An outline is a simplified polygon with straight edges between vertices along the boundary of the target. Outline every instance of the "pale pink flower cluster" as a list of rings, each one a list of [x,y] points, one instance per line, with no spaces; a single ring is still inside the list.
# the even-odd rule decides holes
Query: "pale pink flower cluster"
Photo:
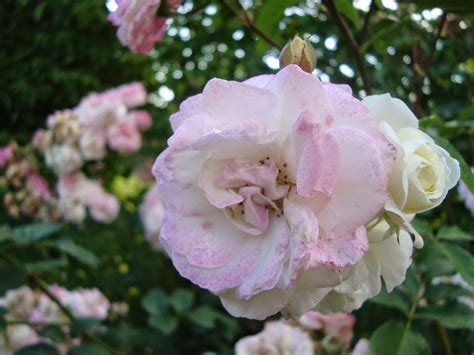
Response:
[[[17,289],[7,291],[4,297],[0,299],[0,305],[6,309],[5,318],[9,321],[26,322],[30,324],[16,324],[8,325],[4,332],[0,334],[0,349],[3,354],[11,354],[22,347],[46,341],[37,332],[49,324],[61,325],[63,330],[67,336],[69,320],[60,308],[45,294],[39,291],[35,291],[26,286]],[[76,318],[90,317],[102,320],[108,316],[110,304],[107,298],[97,289],[79,289],[70,291],[58,285],[51,285],[48,289],[64,306],[68,308]],[[66,353],[68,348],[79,343],[79,339],[67,339],[63,344],[59,344],[60,353]]]
[[[133,109],[146,103],[146,91],[141,83],[131,83],[100,93],[93,93],[83,98],[77,106],[71,110],[59,111],[47,118],[47,130],[38,130],[33,137],[32,144],[43,153],[47,165],[52,168],[58,177],[58,209],[62,217],[67,221],[78,223],[84,221],[87,208],[92,218],[99,222],[108,223],[117,217],[119,210],[119,203],[116,197],[106,192],[98,181],[90,180],[80,171],[85,162],[103,160],[107,152],[107,147],[121,154],[130,154],[140,149],[142,143],[141,132],[151,127],[151,117],[147,111]]]
[[[159,235],[160,229],[163,221],[165,210],[164,212],[164,207],[161,201],[158,190],[156,186],[152,186],[145,194],[142,203],[139,208],[140,217],[145,231],[145,236],[147,240],[155,250],[161,250],[159,239]]]
[[[432,280],[432,285],[445,284],[451,284],[460,286],[467,291],[471,293],[471,295],[459,296],[458,301],[468,306],[474,310],[474,286],[472,286],[465,281],[459,273],[457,273],[451,276],[443,276],[437,277]]]
[[[474,195],[470,190],[468,186],[463,182],[465,181],[460,180],[458,186],[458,192],[461,199],[464,203],[466,207],[470,212],[474,217]],[[474,173],[474,167],[471,168],[472,173]]]
[[[355,317],[349,314],[342,313],[330,315],[324,315],[317,312],[308,312],[301,317],[297,322],[291,322],[282,320],[266,322],[263,331],[255,335],[242,338],[235,345],[235,351],[236,355],[252,355],[263,354],[282,355],[287,354],[316,355],[322,351],[329,354],[338,353],[348,353],[353,335],[353,327],[355,323]],[[367,339],[360,339],[350,354],[357,355],[372,355]]]
[[[158,16],[157,11],[165,7],[165,11],[170,12],[176,10],[179,6],[182,0],[116,0],[118,6],[116,10],[108,16],[109,21],[118,28],[117,35],[122,44],[129,47],[134,52],[149,53],[156,43],[160,41],[164,35],[166,27],[166,17]]]
[[[201,93],[181,103],[179,112],[169,117],[174,133],[168,142],[169,146],[156,160],[153,170],[166,213],[160,235],[161,243],[182,276],[218,295],[226,309],[234,316],[262,319],[279,312],[297,317],[312,309],[330,309],[334,312],[360,307],[364,300],[380,292],[382,276],[390,290],[401,282],[411,261],[412,239],[404,230],[414,231],[409,222],[413,213],[431,208],[439,204],[459,178],[459,164],[417,128],[417,120],[404,104],[390,97],[370,97],[362,102],[353,97],[349,86],[328,84],[290,64],[276,74],[253,77],[243,83],[212,78]],[[415,246],[423,244],[419,235]],[[384,116],[381,105],[387,108]]]
[[[85,220],[87,208],[91,217],[98,222],[109,223],[115,220],[119,212],[120,207],[117,199],[114,195],[107,193],[99,182],[89,179],[81,172],[76,172],[60,178],[57,185],[58,199],[58,205],[64,219],[72,222],[79,223]]]

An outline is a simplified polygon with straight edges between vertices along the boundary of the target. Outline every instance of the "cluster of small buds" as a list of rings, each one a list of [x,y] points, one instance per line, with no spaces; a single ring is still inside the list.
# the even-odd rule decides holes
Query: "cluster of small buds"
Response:
[[[67,353],[68,348],[80,344],[80,339],[72,339],[68,337],[70,320],[56,303],[51,300],[48,295],[37,290],[33,290],[26,286],[7,291],[4,297],[0,299],[0,304],[5,310],[5,320],[9,323],[5,330],[0,333],[0,354],[11,354],[23,347],[50,341],[41,337],[39,333],[46,325],[60,325],[66,339],[60,344],[56,344],[60,353]],[[48,291],[58,299],[71,313],[75,317],[89,317],[103,320],[108,316],[110,304],[107,298],[97,289],[80,289],[70,291],[58,285],[50,285]]]
[[[53,221],[57,220],[59,216],[54,199],[46,179],[39,174],[37,168],[37,163],[34,156],[26,149],[19,146],[14,142],[0,149],[0,168],[3,174],[0,177],[0,186],[7,191],[3,196],[3,202],[6,209],[11,216],[15,218],[23,216]]]

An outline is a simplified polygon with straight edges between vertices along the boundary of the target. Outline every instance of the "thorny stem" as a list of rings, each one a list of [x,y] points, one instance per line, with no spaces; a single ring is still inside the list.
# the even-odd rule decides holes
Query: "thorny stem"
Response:
[[[276,42],[267,34],[262,31],[255,23],[248,13],[242,6],[238,1],[239,9],[236,9],[225,0],[219,0],[220,3],[231,12],[246,26],[259,36],[269,44],[274,47],[280,50],[282,49],[282,46]]]
[[[418,292],[413,301],[413,303],[409,312],[408,317],[407,323],[404,330],[403,336],[405,336],[409,329],[414,318],[417,307],[419,303],[419,302],[423,296],[425,291],[425,287],[424,283],[422,283]]]
[[[345,39],[350,47],[354,55],[355,62],[362,80],[364,88],[367,94],[371,94],[372,90],[368,74],[367,73],[361,50],[359,45],[356,41],[349,28],[347,24],[337,9],[335,5],[333,0],[323,0],[323,3],[326,7],[328,11],[334,19],[342,34]]]

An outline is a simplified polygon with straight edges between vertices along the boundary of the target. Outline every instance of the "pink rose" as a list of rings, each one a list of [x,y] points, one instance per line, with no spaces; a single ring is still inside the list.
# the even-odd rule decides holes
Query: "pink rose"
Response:
[[[110,14],[108,18],[114,26],[118,27],[117,35],[122,44],[129,47],[134,52],[148,53],[152,49],[156,42],[161,40],[165,32],[166,18],[156,16],[157,12],[161,4],[161,0],[117,0],[118,7],[116,11]],[[180,2],[176,1],[169,2],[169,7],[177,8]]]
[[[316,76],[303,72],[298,66],[290,65],[276,74],[254,77],[243,83],[214,79],[207,84],[203,93],[188,99],[170,119],[174,130],[167,149],[157,158],[153,170],[166,211],[159,238],[181,275],[218,295],[226,309],[235,316],[263,319],[280,311],[298,316],[313,308],[337,285],[349,276],[348,269],[361,259],[368,249],[366,224],[381,212],[387,199],[387,173],[393,161],[394,149],[378,130],[378,126],[366,106],[352,96],[349,87],[322,83]]]
[[[95,160],[104,159],[106,152],[106,138],[104,132],[100,129],[89,127],[82,131],[79,143],[80,149],[84,160]]]
[[[123,102],[124,102],[126,106],[130,108],[142,105],[146,103],[147,95],[146,91],[143,85],[137,82],[133,82],[133,83],[122,85],[115,89]]]
[[[13,156],[13,148],[11,145],[7,145],[7,146],[0,148],[0,167],[4,167],[7,163],[9,159]]]
[[[161,226],[163,221],[164,215],[164,207],[162,203],[156,186],[154,186],[145,193],[143,202],[140,206],[140,217],[145,230],[146,239],[150,242],[154,249],[161,249],[159,242],[159,234]]]
[[[110,223],[117,218],[120,209],[120,205],[116,197],[104,191],[102,187],[98,183],[94,182],[89,188],[89,196],[87,197],[86,204],[88,207],[92,218],[99,222],[106,223]]]
[[[353,315],[346,313],[338,313],[326,315],[313,311],[311,311],[306,313],[297,321],[304,327],[311,330],[320,330],[327,336],[341,345],[344,349],[348,349],[353,336],[353,327],[355,323],[355,318]]]
[[[66,306],[70,309],[74,316],[79,318],[86,317],[93,317],[101,320],[107,317],[110,305],[109,301],[98,289],[94,288],[92,289],[80,289],[69,292],[66,302]]]
[[[352,351],[351,355],[373,355],[372,351],[370,349],[370,345],[368,340],[366,339],[360,339],[356,344],[353,350]]]
[[[125,154],[131,153],[137,151],[141,146],[141,136],[139,132],[132,121],[124,120],[109,128],[107,133],[107,137],[108,143],[111,149],[115,150],[120,153]]]
[[[131,114],[134,120],[136,126],[138,130],[142,131],[147,129],[151,126],[152,122],[151,116],[150,115],[147,111],[143,110],[135,110],[137,111],[132,111]]]

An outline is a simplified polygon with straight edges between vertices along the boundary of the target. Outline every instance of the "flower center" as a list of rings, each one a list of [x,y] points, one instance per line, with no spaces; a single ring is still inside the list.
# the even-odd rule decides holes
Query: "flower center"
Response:
[[[251,163],[241,160],[233,160],[227,163],[224,167],[221,174],[217,178],[215,182],[217,186],[231,190],[238,194],[241,198],[240,202],[225,208],[224,212],[229,221],[235,225],[244,232],[255,235],[259,235],[266,231],[269,223],[270,216],[274,213],[278,219],[283,213],[283,199],[287,196],[292,184],[289,180],[286,171],[286,163],[279,169],[274,161],[270,160],[268,156],[256,163]]]

